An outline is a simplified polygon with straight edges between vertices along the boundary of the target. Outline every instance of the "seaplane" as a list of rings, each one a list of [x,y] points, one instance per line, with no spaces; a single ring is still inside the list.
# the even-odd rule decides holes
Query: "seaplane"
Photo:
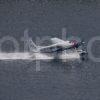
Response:
[[[79,47],[84,45],[86,43],[84,41],[70,40],[65,40],[67,41],[54,37],[56,38],[51,38],[50,40],[52,44],[51,45],[43,46],[39,46],[34,43],[31,38],[30,38],[28,42],[29,44],[29,48],[32,53],[38,53],[47,55],[51,55],[51,54],[55,57],[53,58],[60,59],[61,58],[62,59],[66,59],[66,57],[70,59],[75,59],[76,56],[76,59],[81,59],[82,61],[85,60],[85,56],[87,55],[87,51],[82,49],[78,49]]]
[[[79,49],[79,47],[84,45],[86,43],[83,41],[79,41],[72,39],[74,40],[65,40],[67,41],[54,37],[56,38],[50,38],[51,44],[49,45],[44,46],[36,45],[37,44],[33,42],[32,38],[29,37],[27,41],[29,50],[28,52],[22,52],[6,53],[2,53],[1,51],[0,56],[0,60],[8,60],[6,61],[12,60],[16,60],[20,59],[25,60],[42,60],[55,59],[68,60],[66,61],[71,60],[83,60],[81,61],[85,60],[86,54],[87,56],[87,51],[82,49]]]

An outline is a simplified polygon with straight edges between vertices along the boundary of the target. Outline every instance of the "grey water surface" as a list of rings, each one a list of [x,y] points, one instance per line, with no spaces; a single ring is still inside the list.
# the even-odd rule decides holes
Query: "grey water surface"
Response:
[[[26,61],[22,60],[8,61],[0,61],[0,100],[100,100],[100,64],[92,61],[93,60],[87,59],[89,60],[81,63],[74,62],[72,63],[66,63],[59,61],[55,60],[51,61]],[[94,37],[100,35],[100,1],[98,0],[0,0],[0,39],[1,41],[3,37],[7,36],[11,36],[15,38],[19,44],[20,48],[20,52],[22,52],[24,47],[23,41],[21,41],[22,36],[23,38],[24,32],[27,28],[28,30],[29,36],[31,36],[34,42],[35,41],[36,41],[37,36],[38,37],[42,38],[46,36],[55,37],[62,37],[62,28],[66,28],[67,32],[66,38],[72,36],[76,36],[82,38],[88,43],[89,40]],[[13,45],[11,41],[5,41],[2,45],[2,51],[7,52],[13,51],[14,49]],[[94,43],[92,50],[95,56],[99,58],[100,52],[99,43]],[[37,63],[40,63],[40,71],[36,71],[36,67]]]

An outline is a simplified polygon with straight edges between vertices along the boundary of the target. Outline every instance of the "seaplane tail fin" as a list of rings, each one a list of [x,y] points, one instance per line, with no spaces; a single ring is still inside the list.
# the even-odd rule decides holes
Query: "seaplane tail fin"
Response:
[[[30,52],[38,52],[38,46],[33,42],[31,38],[29,40],[29,48]]]

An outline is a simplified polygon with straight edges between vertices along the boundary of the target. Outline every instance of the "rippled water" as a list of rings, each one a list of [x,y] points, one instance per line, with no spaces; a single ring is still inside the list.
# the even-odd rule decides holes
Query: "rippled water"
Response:
[[[62,100],[100,100],[100,70],[99,63],[92,62],[91,60],[84,62],[78,63],[80,62],[62,62],[58,60],[46,61],[35,61],[19,60],[15,60],[13,61],[0,61],[0,100]],[[77,36],[83,38],[87,42],[94,36],[99,36],[100,34],[100,12],[99,1],[92,0],[92,1],[88,0],[88,3],[86,0],[78,2],[75,2],[75,0],[68,0],[68,2],[65,1],[67,0],[61,0],[56,1],[52,0],[48,2],[48,0],[36,0],[19,0],[19,2],[8,0],[8,2],[4,1],[1,1],[0,6],[0,37],[2,40],[2,37],[8,35],[12,36],[17,40],[20,45],[20,51],[23,51],[23,43],[20,38],[24,36],[23,35],[25,29],[29,29],[29,35],[35,40],[37,36],[41,38],[48,35],[52,37],[60,37],[62,36],[61,31],[63,27],[67,28],[67,37],[73,36]],[[2,47],[3,52],[4,51],[13,51],[13,48],[6,43]],[[97,48],[98,46],[94,47],[93,48],[94,54],[95,52],[99,55]],[[39,62],[40,67],[40,71],[36,71],[36,67]]]

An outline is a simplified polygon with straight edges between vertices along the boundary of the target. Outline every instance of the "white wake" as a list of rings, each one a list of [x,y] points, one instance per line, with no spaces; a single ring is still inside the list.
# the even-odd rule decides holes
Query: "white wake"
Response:
[[[46,54],[38,53],[32,53],[34,54],[27,52],[22,52],[24,53],[20,52],[22,53],[0,53],[0,60],[33,60],[46,59],[53,59],[53,57],[45,55]]]
[[[20,52],[16,53],[2,53],[1,51],[0,56],[0,60],[50,60],[55,59],[55,56],[53,55],[48,55],[41,53],[34,53],[26,52],[22,52],[18,53]],[[69,53],[63,53],[58,56],[58,59],[62,59],[63,61],[63,59],[70,60],[80,59],[80,57],[79,53],[75,52],[71,53],[73,52]]]

